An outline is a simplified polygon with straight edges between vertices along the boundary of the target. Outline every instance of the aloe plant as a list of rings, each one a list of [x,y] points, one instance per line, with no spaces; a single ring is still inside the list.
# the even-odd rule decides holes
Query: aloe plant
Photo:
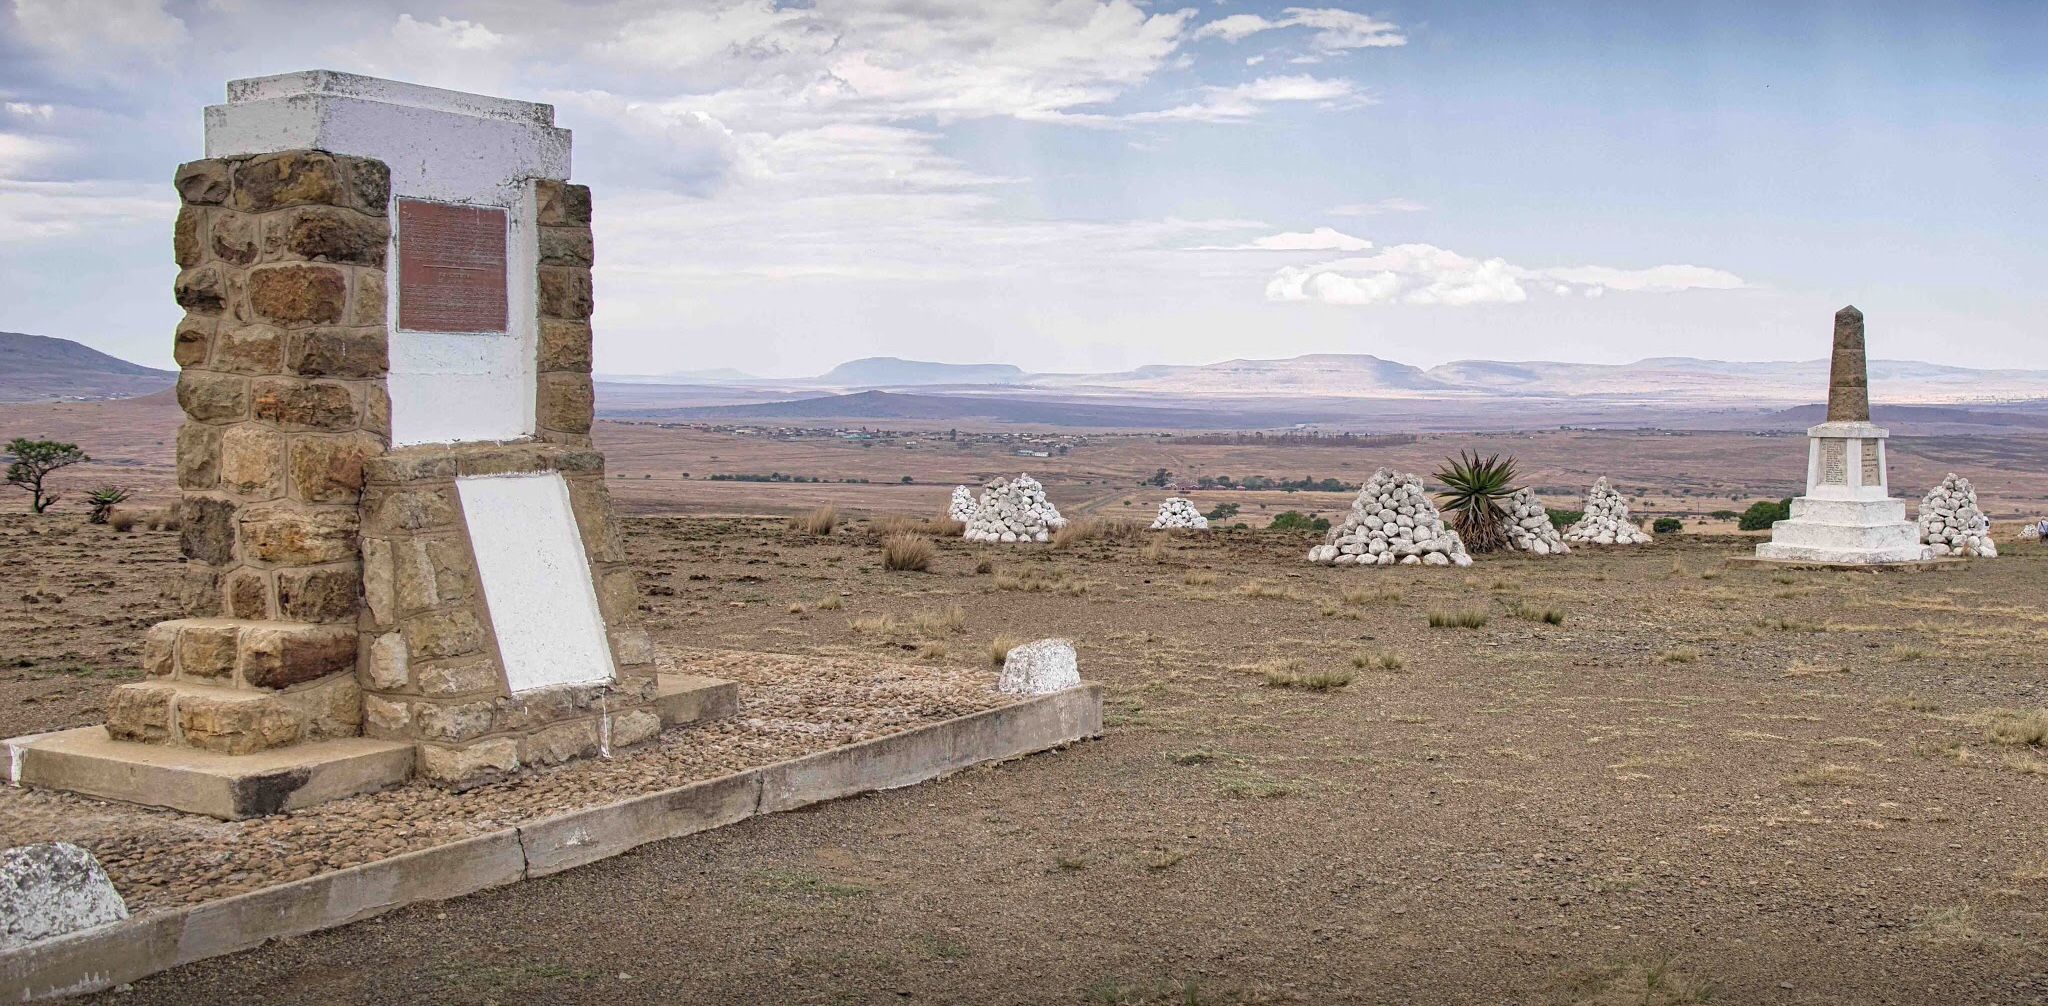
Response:
[[[87,522],[94,524],[107,524],[113,507],[130,499],[130,493],[123,487],[107,486],[89,492],[86,498],[91,507]]]
[[[1519,474],[1515,459],[1492,455],[1482,460],[1476,453],[1461,452],[1458,458],[1448,459],[1434,477],[1447,488],[1439,494],[1442,510],[1450,515],[1452,525],[1471,552],[1494,552],[1510,545],[1508,526],[1511,515],[1504,503],[1516,491]]]

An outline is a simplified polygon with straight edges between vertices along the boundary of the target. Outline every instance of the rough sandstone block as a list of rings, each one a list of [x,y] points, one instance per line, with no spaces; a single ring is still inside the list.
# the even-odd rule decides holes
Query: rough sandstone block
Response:
[[[543,179],[536,181],[537,222],[544,227],[587,225],[592,221],[592,202],[590,190],[587,186],[572,184],[563,181]]]
[[[453,489],[444,488],[383,490],[372,491],[365,507],[367,526],[374,531],[417,531],[446,529],[454,526],[460,515]],[[377,461],[366,462],[366,472],[374,473],[377,469]]]
[[[432,744],[421,744],[418,750],[417,771],[421,778],[438,784],[460,788],[516,771],[519,767],[517,742],[511,738],[495,738],[461,747],[448,747]]]
[[[175,331],[173,351],[174,360],[181,368],[200,367],[207,363],[219,322],[216,318],[187,313],[181,320]]]
[[[179,694],[173,708],[182,743],[195,748],[236,755],[290,745],[300,740],[304,727],[301,716],[287,704],[273,696],[256,693]]]
[[[261,238],[259,218],[227,210],[210,211],[207,230],[207,249],[217,259],[236,266],[248,266],[258,259]]]
[[[370,688],[381,691],[396,691],[406,688],[411,682],[408,647],[402,634],[396,630],[375,636],[367,645],[362,667],[364,681]]]
[[[548,226],[540,228],[538,236],[538,255],[540,265],[591,268],[594,260],[594,245],[591,231],[587,227],[573,226]]]
[[[354,674],[337,674],[309,687],[280,693],[281,698],[296,708],[302,717],[302,740],[320,740],[360,736],[363,712],[363,696]]]
[[[306,683],[334,674],[354,671],[357,654],[357,631],[351,625],[306,625],[286,623],[258,623],[243,629],[241,640],[240,676],[244,684],[257,688],[278,689]]]
[[[245,509],[239,516],[238,534],[248,557],[280,566],[313,566],[343,561],[355,558],[358,517],[352,509],[301,510],[283,506]]]
[[[459,539],[451,537],[398,539],[392,543],[392,567],[397,609],[402,616],[465,599],[473,593],[474,585],[467,550]]]
[[[228,427],[221,436],[220,479],[225,487],[243,495],[265,500],[278,498],[284,491],[284,436],[276,431],[249,424]]]
[[[539,426],[544,429],[580,434],[589,432],[593,421],[594,397],[591,376],[585,373],[556,372],[539,374],[536,419]]]
[[[343,320],[347,304],[347,278],[338,268],[321,265],[284,265],[253,270],[248,275],[248,300],[250,308],[259,316],[278,323],[334,323]]]
[[[372,695],[364,695],[363,700],[363,724],[365,733],[369,736],[380,738],[398,738],[408,736],[413,722],[409,703],[402,700],[387,699]]]
[[[553,266],[543,266],[538,269],[538,304],[541,317],[569,320],[584,321],[589,319],[594,309],[594,296],[591,275],[588,269]]]
[[[414,705],[413,715],[421,737],[431,742],[458,743],[478,738],[490,730],[493,706],[490,700],[464,702],[419,702]]]
[[[369,216],[349,209],[309,205],[265,218],[262,245],[267,258],[292,258],[379,267],[384,266],[390,234],[388,222],[381,216]]]
[[[296,333],[292,340],[288,360],[292,372],[305,377],[330,377],[346,379],[371,379],[383,377],[389,368],[386,333],[381,326],[360,328],[318,328]]]
[[[217,566],[224,566],[234,562],[236,546],[236,504],[228,500],[188,494],[180,502],[181,554],[188,559]]]
[[[120,684],[110,691],[106,711],[106,730],[113,739],[149,743],[163,743],[169,739],[172,698],[176,690],[168,684],[153,682]]]
[[[224,274],[218,265],[208,264],[183,269],[174,281],[174,300],[189,312],[207,315],[218,315],[223,311],[227,300],[227,285]]]
[[[216,337],[210,369],[230,373],[252,375],[273,375],[282,372],[286,342],[283,331],[269,325],[229,323]]]
[[[294,436],[290,442],[289,467],[291,490],[294,498],[311,503],[354,503],[359,500],[364,484],[364,462],[382,450],[381,440],[367,434],[328,436],[307,434]]]
[[[189,206],[181,208],[174,222],[173,235],[173,261],[183,269],[199,265],[204,251],[202,233],[206,215],[205,210]]]
[[[222,581],[223,614],[232,618],[259,620],[273,617],[274,608],[271,602],[271,589],[268,574],[252,568],[243,567],[225,574]]]
[[[388,441],[391,430],[391,414],[390,401],[387,390],[381,381],[364,388],[361,424],[363,430]]]
[[[578,477],[567,479],[573,512],[582,535],[587,557],[593,562],[607,563],[624,561],[625,555],[619,525],[608,494],[600,477]]]
[[[179,624],[176,649],[178,670],[181,676],[202,679],[220,679],[232,677],[236,665],[242,626],[235,623],[212,623],[187,620]]]
[[[346,386],[329,383],[312,383],[283,379],[256,381],[251,393],[252,414],[257,418],[289,428],[341,432],[358,426],[359,413],[354,399]]]
[[[180,576],[178,589],[179,607],[185,617],[219,617],[222,613],[220,590],[221,573],[219,569],[198,561],[188,561]]]
[[[233,190],[229,204],[239,210],[260,212],[300,205],[341,205],[347,203],[353,193],[342,168],[333,155],[321,151],[296,150],[256,156],[236,164],[233,171]]]
[[[496,661],[487,656],[482,655],[455,661],[436,661],[416,669],[417,684],[422,694],[438,696],[457,696],[483,692],[496,693],[504,689],[504,679]]]
[[[615,660],[621,666],[635,666],[652,664],[656,658],[655,646],[645,628],[635,625],[613,625],[611,632]]]
[[[342,159],[347,167],[351,204],[357,209],[380,218],[388,218],[390,199],[389,169],[383,162],[368,158],[348,157]]]
[[[612,717],[610,747],[615,750],[648,741],[658,736],[662,729],[661,721],[655,713],[645,710],[631,710]]]
[[[363,590],[364,601],[372,628],[385,628],[393,625],[396,617],[393,547],[389,540],[378,538],[364,538],[361,542]]]
[[[248,411],[251,398],[248,380],[240,377],[197,370],[183,370],[179,377],[176,392],[177,401],[191,419],[201,422],[224,422],[243,418]]]
[[[475,652],[483,646],[484,636],[482,626],[468,609],[456,609],[451,611],[433,612],[406,619],[402,627],[410,653],[415,659],[434,659],[460,656]]]
[[[362,586],[360,573],[354,564],[345,563],[338,566],[280,570],[276,573],[279,616],[289,620],[320,623],[354,623]]]
[[[551,765],[597,754],[600,750],[600,720],[596,716],[584,719],[557,723],[520,737],[520,763],[526,765]]]
[[[366,468],[366,475],[370,482],[388,485],[433,480],[451,480],[459,473],[455,455],[436,448],[404,448],[373,459]]]
[[[598,578],[598,594],[601,610],[607,622],[623,621],[633,618],[638,611],[639,599],[635,574],[631,568],[622,566],[604,570]]]
[[[171,676],[176,671],[176,648],[180,625],[176,620],[157,623],[146,630],[141,657],[142,670],[147,677],[162,678]]]
[[[192,161],[179,166],[174,173],[174,185],[184,203],[199,205],[217,205],[227,200],[231,191],[231,170],[228,161],[213,159]]]
[[[385,276],[383,272],[370,269],[358,269],[355,273],[349,317],[349,324],[360,326],[383,326],[387,321],[387,297]]]
[[[191,490],[207,490],[216,488],[219,480],[221,429],[187,421],[180,426],[176,442],[176,462],[179,488]]]
[[[545,319],[540,322],[538,344],[538,370],[542,372],[563,371],[589,373],[592,365],[592,332],[588,322],[553,319]]]

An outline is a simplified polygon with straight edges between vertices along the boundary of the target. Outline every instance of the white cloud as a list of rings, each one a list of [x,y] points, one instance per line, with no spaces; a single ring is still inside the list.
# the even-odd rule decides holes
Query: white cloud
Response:
[[[425,45],[450,50],[468,52],[486,51],[497,48],[505,43],[506,37],[491,30],[483,24],[466,20],[455,20],[443,15],[431,23],[419,20],[408,13],[401,13],[393,30],[394,38],[404,43]]]
[[[1217,38],[1234,43],[1258,33],[1298,27],[1311,29],[1310,45],[1316,52],[1331,53],[1366,48],[1405,46],[1407,38],[1394,23],[1380,20],[1358,12],[1332,8],[1286,8],[1281,18],[1270,19],[1254,14],[1231,15],[1208,22],[1195,31],[1194,38]]]
[[[151,52],[161,56],[184,44],[188,35],[184,22],[166,10],[161,0],[14,0],[14,20],[22,42],[47,53],[64,58],[103,61],[118,55]]]
[[[1322,78],[1306,75],[1263,77],[1232,86],[1209,86],[1202,89],[1194,101],[1163,109],[1114,114],[1078,112],[1047,116],[1050,120],[1072,124],[1114,127],[1126,124],[1165,123],[1235,123],[1248,121],[1264,113],[1267,106],[1282,103],[1310,104],[1327,109],[1358,108],[1376,103],[1374,98],[1360,90],[1355,81],[1339,78]]]
[[[28,182],[0,179],[0,231],[16,241],[56,238],[97,231],[114,231],[144,225],[161,230],[168,228],[176,213],[176,198],[165,185],[95,182]]]
[[[1308,232],[1284,232],[1257,238],[1249,242],[1235,245],[1212,245],[1198,246],[1189,250],[1204,251],[1328,251],[1357,252],[1369,250],[1374,246],[1371,241],[1343,233],[1329,227],[1318,227]]]
[[[1314,301],[1345,305],[1404,304],[1452,306],[1493,303],[1519,303],[1529,299],[1529,284],[1557,296],[1583,295],[1596,298],[1607,291],[1656,292],[1739,289],[1745,285],[1739,277],[1725,271],[1689,265],[1667,265],[1637,270],[1598,266],[1528,269],[1498,258],[1476,259],[1429,244],[1405,244],[1388,247],[1375,254],[1304,266],[1286,266],[1276,271],[1265,286],[1268,301]]]
[[[1400,212],[1419,212],[1428,209],[1425,205],[1417,201],[1401,197],[1390,197],[1371,202],[1348,204],[1332,207],[1329,211],[1332,215],[1347,216],[1368,216]]]

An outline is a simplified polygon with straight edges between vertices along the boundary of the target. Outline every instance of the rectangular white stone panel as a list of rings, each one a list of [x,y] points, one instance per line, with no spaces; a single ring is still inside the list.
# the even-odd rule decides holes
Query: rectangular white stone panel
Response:
[[[514,694],[548,687],[609,682],[616,676],[605,628],[564,478],[551,473],[464,477],[456,483],[475,556],[483,593],[510,687]]]

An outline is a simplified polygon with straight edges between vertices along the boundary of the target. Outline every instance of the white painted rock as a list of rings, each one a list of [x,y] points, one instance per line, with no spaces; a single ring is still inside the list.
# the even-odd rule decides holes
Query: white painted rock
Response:
[[[2037,541],[2043,539],[2044,531],[2048,531],[2048,520],[2023,525],[2019,533],[2020,540],[2027,541]]]
[[[81,930],[128,919],[128,908],[91,852],[68,843],[47,843],[0,850],[0,950],[12,949]]]
[[[974,495],[966,486],[956,486],[952,493],[948,514],[950,519],[965,524],[973,519],[976,507]]]
[[[1563,540],[1573,543],[1611,545],[1636,545],[1650,543],[1653,539],[1632,520],[1626,500],[1619,491],[1612,488],[1607,478],[1603,476],[1596,480],[1587,497],[1582,518],[1563,533]]]
[[[1382,467],[1363,486],[1344,522],[1329,532],[1324,543],[1309,550],[1307,561],[1329,565],[1393,566],[1397,564],[1468,565],[1472,562],[1458,533],[1446,526],[1418,476],[1392,472]]]
[[[1052,533],[1068,523],[1046,496],[1042,485],[1026,474],[1014,479],[998,479],[983,490],[963,533],[965,540],[990,543],[1049,542]]]
[[[1073,687],[1080,683],[1077,653],[1071,641],[1057,638],[1048,638],[1014,647],[1007,656],[996,687],[1000,693],[1020,695],[1043,695]]]
[[[1980,509],[1974,488],[1968,479],[1950,473],[1922,499],[1918,521],[1921,542],[1936,557],[1996,558],[1997,554],[1989,519]]]
[[[1208,520],[1199,512],[1191,501],[1181,497],[1172,497],[1162,503],[1151,529],[1179,529],[1208,530]]]
[[[1532,489],[1525,487],[1517,490],[1506,506],[1509,514],[1508,538],[1510,548],[1538,555],[1564,555],[1569,553],[1569,548],[1545,507]]]

